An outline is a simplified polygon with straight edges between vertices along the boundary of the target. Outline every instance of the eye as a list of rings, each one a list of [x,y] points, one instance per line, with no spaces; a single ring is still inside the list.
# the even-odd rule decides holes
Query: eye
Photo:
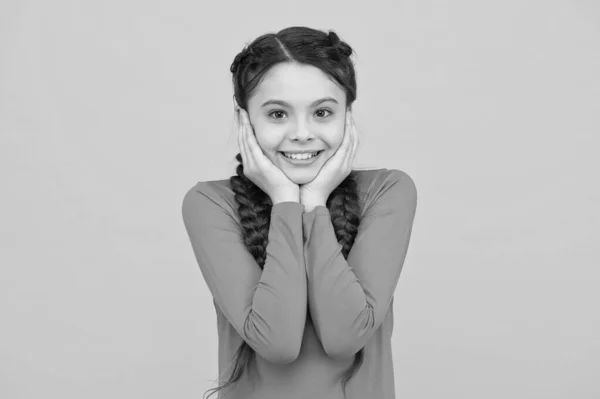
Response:
[[[269,112],[269,116],[274,117],[271,115],[283,113],[285,112],[281,110],[275,110],[270,113]],[[273,118],[276,119],[282,119],[280,118]]]
[[[330,116],[331,115],[334,113],[327,109],[320,109],[315,112],[318,112],[322,111],[329,112]]]
[[[275,119],[280,119],[282,118],[274,117],[272,116],[276,114],[281,114],[281,113],[285,114],[285,111],[281,110],[275,110],[267,114],[271,117]],[[315,112],[317,113],[322,111],[327,112],[331,115],[334,113],[328,109],[319,109]],[[323,116],[320,118],[324,118],[327,117],[327,116]]]

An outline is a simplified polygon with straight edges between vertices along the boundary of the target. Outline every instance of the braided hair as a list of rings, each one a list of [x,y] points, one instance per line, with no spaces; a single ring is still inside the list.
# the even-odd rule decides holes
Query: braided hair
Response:
[[[327,33],[306,27],[289,27],[278,32],[265,34],[257,38],[237,55],[231,65],[232,78],[235,98],[241,108],[247,109],[248,99],[263,79],[266,72],[277,63],[292,62],[316,66],[345,91],[347,105],[350,109],[357,96],[355,69],[350,57],[353,52],[352,48],[340,39],[334,31]],[[235,158],[239,163],[236,169],[237,176],[230,177],[230,185],[234,193],[245,244],[262,270],[265,264],[272,202],[268,195],[245,176],[241,154],[238,153]],[[360,211],[356,178],[356,171],[352,171],[332,192],[326,201],[337,240],[342,246],[342,254],[347,259],[358,231]],[[232,359],[234,367],[226,384],[206,391],[213,391],[209,396],[239,380],[255,355],[254,351],[244,340]],[[364,353],[362,348],[355,356],[353,364],[342,376],[341,382],[345,396],[346,384],[362,365]]]

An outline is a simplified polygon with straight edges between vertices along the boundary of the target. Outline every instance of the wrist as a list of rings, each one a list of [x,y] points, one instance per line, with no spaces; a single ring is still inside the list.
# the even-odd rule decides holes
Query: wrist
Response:
[[[305,206],[305,212],[311,212],[315,207],[322,206],[326,207],[326,201],[321,199],[313,198],[309,198],[301,197],[300,203]]]
[[[278,203],[285,202],[295,202],[300,203],[300,195],[299,191],[294,192],[293,190],[288,192],[280,194],[276,197],[272,198],[272,204],[274,205]]]
[[[303,204],[305,209],[305,213],[309,213],[313,211],[318,205],[305,205]]]

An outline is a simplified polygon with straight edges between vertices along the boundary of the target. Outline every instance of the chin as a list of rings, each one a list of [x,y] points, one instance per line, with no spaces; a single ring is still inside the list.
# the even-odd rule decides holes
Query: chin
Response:
[[[318,171],[300,170],[296,170],[284,169],[283,172],[287,176],[289,180],[296,184],[301,185],[307,184],[314,180],[318,176]]]
[[[310,174],[312,175],[294,176],[288,176],[289,179],[296,184],[301,185],[307,184],[314,180],[316,176],[317,175]]]
[[[296,170],[292,168],[287,168],[285,167],[281,169],[289,180],[296,184],[306,184],[310,182],[316,178],[318,171],[306,170]]]

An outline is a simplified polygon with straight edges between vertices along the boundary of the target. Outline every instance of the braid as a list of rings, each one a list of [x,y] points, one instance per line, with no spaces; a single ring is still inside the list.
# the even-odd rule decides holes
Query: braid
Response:
[[[353,49],[347,44],[346,43],[341,41],[339,37],[333,30],[329,31],[328,37],[332,47],[338,51],[340,55],[344,57],[348,57],[353,53]]]
[[[331,46],[337,49],[340,43],[340,39],[338,35],[332,30],[328,32],[328,37],[330,41]]]
[[[342,253],[345,259],[347,259],[357,234],[360,221],[360,207],[358,201],[358,186],[355,177],[355,173],[351,172],[342,183],[332,191],[326,203],[326,205],[329,210],[333,227],[338,241],[342,246]],[[364,356],[364,351],[362,348],[355,356],[353,363],[346,371],[342,379],[342,384],[345,396],[346,394],[345,387],[349,380],[356,372],[363,362]]]
[[[246,245],[249,251],[256,260],[260,268],[263,269],[266,259],[266,250],[268,243],[268,235],[270,222],[272,203],[270,197],[244,175],[243,170],[243,166],[240,162],[236,170],[238,176],[232,176],[230,179],[230,184],[235,194],[235,200],[238,204],[238,212],[243,230],[243,237]],[[237,156],[241,159],[241,154]]]
[[[244,175],[241,154],[237,153],[236,158],[240,164],[236,168],[237,176],[230,177],[230,185],[234,193],[235,200],[238,205],[238,213],[242,230],[241,234],[248,250],[255,259],[259,267],[263,270],[266,259],[272,202],[269,196]],[[221,389],[225,388],[239,380],[254,358],[255,352],[244,340],[234,355],[232,361],[234,368],[227,383],[219,387],[208,390],[213,391],[209,396]]]
[[[230,72],[235,75],[238,70],[250,59],[255,55],[253,50],[251,46],[247,46],[244,50],[237,54],[232,63],[230,67]]]

